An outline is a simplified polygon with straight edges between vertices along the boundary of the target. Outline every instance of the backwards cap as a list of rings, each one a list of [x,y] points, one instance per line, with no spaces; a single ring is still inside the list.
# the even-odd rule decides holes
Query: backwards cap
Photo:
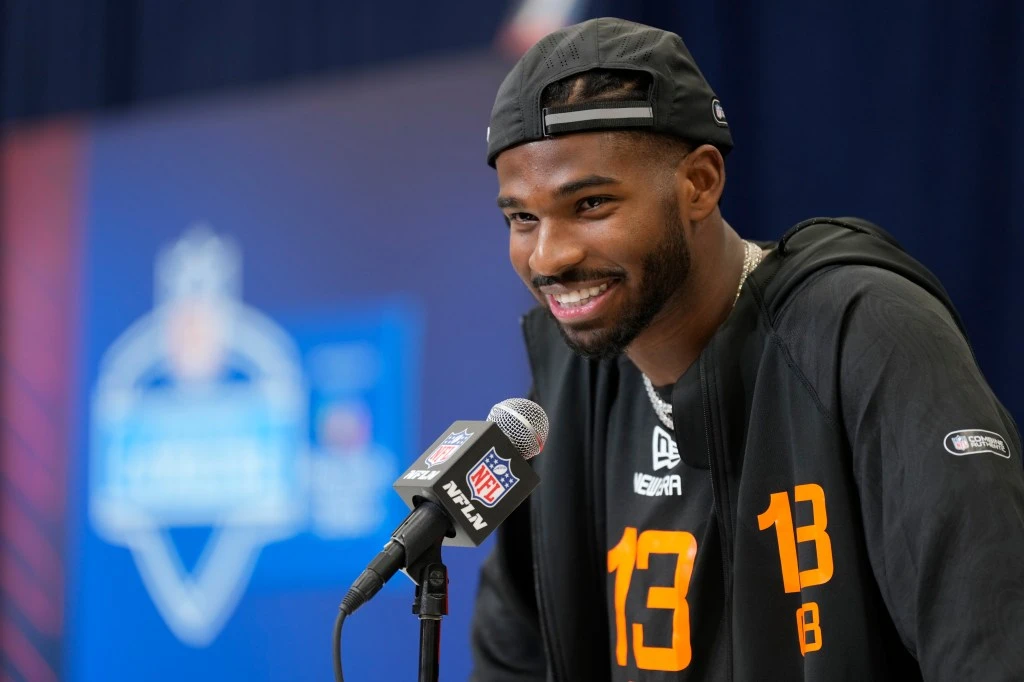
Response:
[[[555,31],[539,41],[515,65],[499,88],[492,111],[487,136],[487,163],[494,167],[497,155],[513,146],[558,135],[591,130],[640,129],[672,135],[692,142],[713,144],[725,155],[733,147],[732,139],[721,103],[704,78],[680,37],[674,33],[615,18],[598,18]],[[652,77],[652,85],[645,99],[621,102],[594,102],[546,108],[540,106],[541,94],[546,86],[563,78],[598,68],[647,72]]]

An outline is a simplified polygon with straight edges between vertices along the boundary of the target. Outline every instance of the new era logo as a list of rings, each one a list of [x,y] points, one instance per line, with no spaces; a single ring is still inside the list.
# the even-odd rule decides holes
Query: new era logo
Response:
[[[673,469],[679,464],[681,460],[676,442],[668,432],[660,426],[655,426],[652,437],[652,449],[653,465],[654,471],[665,469]]]

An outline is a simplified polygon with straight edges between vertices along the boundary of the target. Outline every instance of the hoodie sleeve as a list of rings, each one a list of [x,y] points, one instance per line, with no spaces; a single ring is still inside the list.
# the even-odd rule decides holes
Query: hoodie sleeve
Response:
[[[852,448],[854,472],[861,498],[869,558],[884,599],[905,646],[918,659],[925,680],[1024,680],[1024,471],[1020,438],[1016,426],[987,384],[964,337],[941,302],[905,278],[885,271],[863,267],[837,269],[823,278],[836,299],[848,302],[837,315],[839,407]]]
[[[471,636],[473,667],[470,682],[544,682],[546,678],[546,664],[533,589],[529,533],[529,504],[524,504],[511,515],[497,531],[497,541],[482,568],[472,624]]]

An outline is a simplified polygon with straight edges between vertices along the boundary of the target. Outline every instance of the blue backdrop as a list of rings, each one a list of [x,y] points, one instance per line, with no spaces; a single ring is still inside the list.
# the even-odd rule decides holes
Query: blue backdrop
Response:
[[[80,456],[72,469],[73,511],[69,573],[67,679],[79,681],[325,679],[330,675],[329,634],[340,596],[404,515],[390,482],[453,420],[483,418],[492,403],[527,390],[528,378],[517,319],[530,300],[506,264],[506,228],[493,204],[494,180],[481,169],[479,150],[491,94],[505,67],[482,59],[445,61],[269,96],[105,121],[92,131],[88,160]],[[411,679],[415,674],[418,622],[410,612],[412,584],[403,576],[349,621],[346,631],[346,670],[356,680]],[[445,679],[463,679],[468,673],[467,631],[481,551],[451,549],[452,596],[444,646]],[[168,448],[176,452],[173,467],[159,459]],[[217,319],[234,320],[226,331],[216,326]]]

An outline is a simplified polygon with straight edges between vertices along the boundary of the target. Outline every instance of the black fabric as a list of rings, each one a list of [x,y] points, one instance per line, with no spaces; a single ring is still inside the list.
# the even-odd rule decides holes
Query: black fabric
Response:
[[[649,100],[638,100],[634,101],[587,102],[549,107],[542,109],[544,115],[562,113],[581,111],[598,108],[609,109],[640,107],[645,107],[651,104]]]
[[[607,531],[604,547],[608,553],[627,542],[626,535],[653,531],[668,540],[691,542],[697,555],[691,560],[673,553],[673,547],[663,547],[649,556],[647,569],[631,570],[624,613],[638,614],[635,619],[643,628],[643,644],[649,647],[672,648],[675,631],[672,608],[644,609],[650,590],[674,586],[677,568],[689,569],[687,628],[694,636],[681,638],[690,650],[702,653],[680,672],[653,672],[638,669],[634,655],[625,655],[625,666],[611,665],[613,682],[627,682],[641,677],[648,682],[705,679],[708,670],[720,669],[727,653],[720,644],[719,627],[724,609],[717,524],[714,520],[711,483],[706,459],[701,448],[685,442],[682,451],[654,413],[637,369],[624,357],[619,362],[619,385],[608,423],[608,450],[600,455],[606,469],[606,507]],[[696,365],[680,379],[675,389],[675,402],[684,418],[701,412],[702,401],[699,371]],[[631,652],[633,641],[630,625],[619,632],[614,609],[609,612],[609,630],[613,655],[618,641]],[[614,595],[615,584],[625,567],[613,569],[609,558],[605,595]],[[662,455],[660,462],[654,459],[655,450]],[[667,457],[675,449],[678,459]]]
[[[1020,434],[978,370],[950,302],[933,276],[906,255],[882,232],[867,222],[833,221],[800,227],[753,272],[734,310],[698,358],[702,411],[695,415],[678,384],[673,397],[679,448],[707,454],[725,615],[719,623],[697,623],[693,641],[714,642],[714,653],[694,648],[691,678],[737,680],[1024,680],[1024,480]],[[530,501],[539,627],[503,636],[530,639],[539,628],[548,653],[547,680],[611,680],[611,639],[593,624],[609,622],[610,594],[595,598],[595,581],[607,558],[594,537],[608,537],[600,522],[601,501],[587,491],[608,489],[594,474],[615,391],[618,363],[577,360],[568,350],[545,312],[537,310],[524,320],[539,401],[551,414],[552,438],[537,465],[544,482]],[[948,432],[980,428],[998,433],[1011,450],[1010,458],[984,453],[958,457],[943,446]],[[511,662],[486,659],[476,654],[476,680],[499,679]],[[697,671],[698,659],[727,651],[725,669]],[[489,584],[482,586],[477,620],[491,618]],[[785,569],[785,537],[791,537],[795,556],[790,572]],[[811,622],[802,653],[797,619]],[[512,556],[526,547],[507,544],[501,550]]]
[[[539,615],[537,628],[543,633],[543,649],[530,629],[513,629],[514,623],[503,622],[504,609],[487,607],[501,602],[487,595],[496,583],[504,587],[510,580],[493,559],[487,559],[493,573],[487,582],[482,582],[474,619],[474,672],[471,679],[481,682],[496,680],[544,680],[543,676],[508,677],[523,668],[546,668],[549,680],[607,680],[609,655],[603,556],[604,521],[594,517],[590,510],[604,507],[603,467],[596,467],[592,453],[605,450],[603,425],[593,423],[593,415],[608,413],[618,375],[615,364],[582,361],[562,351],[566,346],[544,317],[532,314],[523,320],[525,334],[532,340],[530,358],[534,382],[533,395],[546,409],[550,422],[560,426],[549,434],[545,452],[580,452],[578,457],[536,458],[536,467],[543,480],[529,499],[530,548],[526,555],[534,557],[531,574]],[[543,657],[524,662],[524,646],[510,647],[502,643],[530,641],[529,651],[543,651]],[[505,556],[516,558],[521,572],[525,545],[508,544]],[[585,557],[582,561],[550,561],[558,556]],[[562,627],[549,628],[543,624],[561,621]],[[501,534],[497,544],[505,543],[507,535]],[[558,523],[549,523],[549,517],[557,517]]]
[[[522,505],[498,529],[499,540],[481,568],[477,613],[482,614],[473,621],[472,642],[477,668],[490,671],[485,679],[491,682],[521,682],[544,679],[547,667],[543,651],[532,578],[533,569],[530,537],[529,505]]]
[[[643,118],[643,125],[657,132],[676,136],[686,140],[712,143],[726,155],[733,145],[728,126],[715,120],[713,106],[717,99],[681,38],[672,32],[614,18],[603,17],[590,20],[553,32],[530,48],[510,71],[498,90],[492,110],[487,137],[487,163],[493,166],[498,155],[512,146],[544,138],[546,134],[540,104],[542,93],[546,86],[568,76],[597,68],[643,71],[652,77],[651,102],[654,114],[653,124]],[[584,128],[558,128],[546,132],[569,132]]]

